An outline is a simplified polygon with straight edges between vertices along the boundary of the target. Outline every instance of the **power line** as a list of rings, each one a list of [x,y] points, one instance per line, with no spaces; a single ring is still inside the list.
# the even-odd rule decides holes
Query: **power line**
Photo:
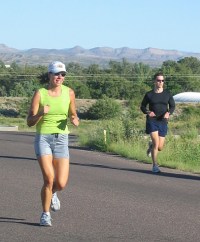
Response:
[[[137,78],[151,78],[151,76],[150,75],[132,74],[93,74],[77,75],[73,75],[67,74],[66,78],[67,77],[72,77],[76,78],[87,77],[114,77],[118,78],[122,77]],[[36,73],[30,74],[26,74],[8,73],[0,73],[0,76],[10,76],[14,75],[16,77],[22,76],[23,77],[37,77],[41,74],[34,74]],[[190,78],[200,77],[200,74],[177,74],[173,75],[165,75],[166,78],[173,77],[192,77]]]

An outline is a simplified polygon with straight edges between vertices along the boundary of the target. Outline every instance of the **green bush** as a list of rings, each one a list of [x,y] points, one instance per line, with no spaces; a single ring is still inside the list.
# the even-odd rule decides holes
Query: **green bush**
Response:
[[[93,119],[109,119],[114,118],[121,115],[122,111],[121,105],[116,101],[110,98],[104,97],[104,99],[101,99],[97,100],[97,102],[90,107],[88,111],[88,118]]]
[[[143,115],[140,109],[140,102],[139,104],[138,100],[130,100],[128,104],[128,114],[132,120],[133,119],[134,119],[138,117],[139,116]]]
[[[196,106],[189,105],[191,106],[184,107],[182,112],[184,112],[182,113],[186,116],[189,115],[187,116],[196,115],[200,115],[200,108],[199,110],[198,106],[194,105]]]
[[[31,103],[31,98],[25,98],[23,102],[19,108],[19,116],[22,118],[26,118],[28,113],[29,108]]]

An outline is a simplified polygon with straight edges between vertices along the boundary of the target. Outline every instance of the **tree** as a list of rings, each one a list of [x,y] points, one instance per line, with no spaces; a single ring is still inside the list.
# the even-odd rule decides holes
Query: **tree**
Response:
[[[178,64],[185,67],[185,69],[190,70],[191,70],[193,74],[200,74],[200,62],[197,58],[193,57],[187,57],[183,59],[182,59],[177,62]]]
[[[66,85],[73,89],[74,90],[76,94],[76,98],[83,99],[87,99],[91,98],[91,96],[90,91],[88,87],[85,83],[86,82],[78,81],[73,81],[69,80],[71,81],[66,81]]]
[[[3,61],[0,60],[0,70],[3,71],[1,70],[5,69],[5,65]]]
[[[14,89],[10,90],[10,95],[14,97],[21,97],[26,96],[26,91],[21,83],[17,83],[14,85]]]
[[[96,75],[94,74],[99,74],[101,72],[99,66],[100,65],[94,64],[93,64],[89,66],[86,72],[86,73]]]
[[[83,71],[84,69],[80,64],[72,62],[70,62],[66,67],[66,69],[69,74],[78,75],[83,75]]]

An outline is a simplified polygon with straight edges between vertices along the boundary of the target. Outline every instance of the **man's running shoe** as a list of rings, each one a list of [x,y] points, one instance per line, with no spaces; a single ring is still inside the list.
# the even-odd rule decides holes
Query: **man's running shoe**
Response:
[[[149,143],[149,146],[147,150],[147,156],[150,157],[151,157],[152,148],[153,146],[151,140]]]
[[[159,165],[153,165],[152,170],[153,173],[160,173],[161,172],[158,166]]]
[[[52,226],[50,213],[49,215],[45,213],[42,213],[40,220],[40,226]]]
[[[57,195],[56,191],[55,193],[53,193],[51,201],[51,210],[55,212],[59,210],[60,210],[60,201],[57,196]]]

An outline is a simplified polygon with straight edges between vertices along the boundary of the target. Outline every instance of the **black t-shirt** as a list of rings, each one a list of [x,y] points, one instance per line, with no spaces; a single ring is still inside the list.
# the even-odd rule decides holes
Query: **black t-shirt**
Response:
[[[154,89],[146,93],[142,101],[141,105],[141,109],[144,114],[146,114],[149,112],[147,111],[152,111],[155,113],[156,117],[156,119],[162,119],[167,111],[168,112],[171,114],[174,112],[175,108],[175,102],[172,95],[171,94],[167,89],[164,89],[163,92],[159,93],[155,93]],[[148,105],[148,109],[147,107]]]

